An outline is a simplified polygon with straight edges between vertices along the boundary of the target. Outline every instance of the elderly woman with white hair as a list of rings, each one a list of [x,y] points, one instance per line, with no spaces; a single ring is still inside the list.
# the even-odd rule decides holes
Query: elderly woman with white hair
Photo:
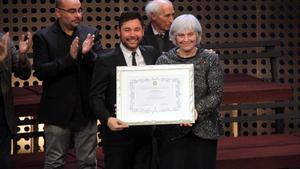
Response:
[[[164,169],[214,169],[216,164],[217,138],[223,133],[220,117],[217,109],[221,103],[223,91],[223,71],[217,54],[208,50],[201,48],[200,42],[201,40],[202,28],[197,18],[190,14],[185,14],[177,17],[172,23],[169,34],[171,40],[176,47],[165,53],[160,56],[155,64],[194,64],[194,81],[195,107],[197,114],[197,118],[194,124],[186,124],[174,125],[158,126],[157,132],[160,139],[158,147],[159,155],[159,168]]]

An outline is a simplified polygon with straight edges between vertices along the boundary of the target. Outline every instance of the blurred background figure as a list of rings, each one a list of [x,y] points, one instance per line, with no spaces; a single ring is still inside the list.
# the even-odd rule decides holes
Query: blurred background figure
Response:
[[[8,31],[6,34],[0,33],[0,95],[0,155],[0,169],[10,169],[10,164],[9,160],[11,143],[10,145],[11,137],[16,131],[16,118],[14,110],[13,99],[11,84],[11,77],[13,71],[15,76],[23,80],[27,80],[31,74],[31,65],[27,57],[27,53],[30,48],[32,44],[32,36],[30,32],[29,32],[21,37],[19,43],[19,50],[16,49],[10,39]]]
[[[173,5],[171,1],[167,0],[152,0],[154,1],[150,1],[146,4],[145,11],[150,20],[150,23],[146,26],[145,30],[145,34],[142,43],[144,45],[151,45],[153,46],[161,52],[159,53],[165,52],[169,50],[175,46],[172,43],[169,38],[169,29],[174,19],[175,13]]]

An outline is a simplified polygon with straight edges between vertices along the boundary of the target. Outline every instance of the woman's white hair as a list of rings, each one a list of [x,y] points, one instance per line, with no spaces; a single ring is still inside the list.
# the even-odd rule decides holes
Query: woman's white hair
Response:
[[[197,38],[197,44],[199,44],[201,40],[202,30],[201,24],[195,16],[191,14],[183,14],[179,16],[173,21],[169,31],[169,35],[170,39],[173,43],[173,44],[177,46],[176,40],[176,36],[178,33],[182,33],[186,31],[192,31],[196,32]]]
[[[145,11],[148,17],[151,17],[151,14],[159,15],[161,11],[160,12],[161,5],[165,3],[173,5],[172,4],[172,2],[168,0],[152,0],[148,2],[145,7]]]

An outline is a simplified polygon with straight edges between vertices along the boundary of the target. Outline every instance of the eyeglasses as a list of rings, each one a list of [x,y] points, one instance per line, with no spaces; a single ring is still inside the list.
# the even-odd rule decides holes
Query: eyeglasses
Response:
[[[83,9],[82,8],[76,9],[70,9],[56,8],[60,10],[61,10],[70,14],[76,14],[77,13],[82,14],[83,13]]]

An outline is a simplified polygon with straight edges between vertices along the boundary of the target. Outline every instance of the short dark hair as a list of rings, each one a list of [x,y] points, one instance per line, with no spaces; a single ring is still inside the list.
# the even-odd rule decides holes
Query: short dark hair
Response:
[[[135,11],[124,11],[126,12],[122,12],[119,18],[119,25],[118,23],[119,29],[123,24],[123,23],[131,20],[138,19],[140,22],[142,26],[144,26],[142,17],[141,17],[140,13],[139,13]]]

